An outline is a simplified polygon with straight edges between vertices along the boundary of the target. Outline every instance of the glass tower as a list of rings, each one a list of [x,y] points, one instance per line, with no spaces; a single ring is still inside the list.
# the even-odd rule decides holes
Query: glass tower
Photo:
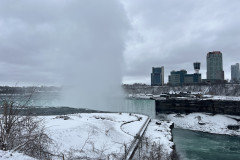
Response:
[[[239,63],[234,64],[236,65],[231,65],[231,81],[234,82],[238,82],[240,80],[240,76]]]
[[[163,66],[161,67],[152,67],[151,80],[151,85],[154,86],[160,86],[164,85],[164,68]]]
[[[212,51],[214,52],[209,52],[207,55],[207,79],[212,80],[224,80],[224,76],[223,65],[222,53],[219,51]]]

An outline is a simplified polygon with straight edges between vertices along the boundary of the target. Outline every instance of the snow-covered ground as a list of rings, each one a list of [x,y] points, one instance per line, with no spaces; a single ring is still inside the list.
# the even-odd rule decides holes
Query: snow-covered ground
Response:
[[[153,97],[153,95],[151,94],[128,94],[128,96],[126,97],[131,98],[144,99],[149,99]]]
[[[236,101],[240,101],[240,97],[238,96],[225,96],[209,95],[203,95],[201,99],[202,100],[219,100]],[[164,99],[162,100],[167,99],[161,96],[165,94],[156,95],[150,94],[128,94],[129,99],[130,98],[145,99],[152,99],[150,98],[159,99]],[[196,97],[195,95],[202,93],[200,92],[193,92],[187,97],[175,97],[173,98],[180,99],[195,99]],[[173,94],[178,94],[181,92],[179,91],[173,92],[175,91],[171,91],[169,92],[170,96],[171,94],[175,95]]]
[[[224,100],[235,101],[240,101],[240,97],[230,96],[216,96],[208,95],[204,95],[204,99],[220,100]]]
[[[71,158],[82,157],[93,159],[104,159],[108,158],[113,159],[118,159],[123,156],[125,151],[131,144],[134,138],[144,124],[148,117],[144,115],[124,113],[80,113],[78,114],[74,114],[63,116],[40,116],[45,122],[47,132],[55,144],[51,147],[55,154],[60,155],[64,155],[65,159]],[[170,127],[172,122],[151,120],[145,133],[145,137],[149,137],[152,143],[161,144],[164,152],[167,157],[172,151],[173,145],[171,131]],[[20,153],[14,152],[9,152],[0,151],[0,159],[3,160],[35,160],[34,159]],[[59,157],[55,158],[59,160]]]
[[[28,156],[21,153],[9,151],[4,151],[0,150],[0,160],[37,160],[33,158]]]
[[[148,117],[144,115],[124,113],[121,114],[117,113],[84,113],[80,114],[67,115],[71,118],[67,120],[60,118],[56,118],[56,116],[48,116],[44,117],[47,125],[48,131],[53,139],[58,145],[58,151],[66,155],[70,153],[69,150],[78,151],[70,154],[74,154],[82,156],[86,155],[92,158],[99,158],[100,153],[103,153],[102,157],[108,156],[114,152],[119,158],[124,152],[124,144],[129,146],[134,138],[141,128]],[[171,122],[152,120],[148,126],[146,132],[145,137],[151,137],[151,142],[162,145],[164,153],[166,153],[166,156],[172,152],[173,145],[171,131],[170,127],[173,123]],[[109,157],[115,159],[112,155]],[[80,152],[80,148],[82,151]]]
[[[235,118],[240,119],[240,116],[220,115],[211,115],[203,113],[192,113],[187,115],[183,114],[175,114],[165,115],[167,119],[173,122],[175,127],[180,128],[186,129],[199,131],[212,133],[217,134],[235,135],[239,135],[240,137],[240,129],[236,130],[230,130],[226,127],[229,125],[240,125],[240,121],[239,123],[238,121],[232,118]]]
[[[168,155],[172,153],[174,144],[172,141],[172,137],[171,130],[170,126],[173,125],[173,122],[164,121],[160,121],[155,119],[152,119],[152,120],[148,126],[147,131],[146,129],[145,137],[149,137],[151,140],[151,141],[156,143],[162,145],[164,153]]]
[[[47,130],[51,138],[56,142],[59,153],[63,153],[65,155],[76,154],[73,156],[78,156],[82,157],[86,156],[92,158],[102,158],[108,156],[113,153],[118,156],[122,155],[124,152],[124,144],[129,146],[134,137],[142,126],[147,118],[147,116],[141,115],[132,114],[124,113],[121,114],[117,113],[84,113],[80,114],[67,115],[71,119],[65,120],[55,116],[49,116],[41,117],[45,119]]]

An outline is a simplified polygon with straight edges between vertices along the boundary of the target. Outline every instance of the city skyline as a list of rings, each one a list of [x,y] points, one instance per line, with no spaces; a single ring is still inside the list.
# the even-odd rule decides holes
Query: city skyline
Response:
[[[225,79],[231,79],[231,65],[240,62],[239,52],[240,50],[240,21],[237,17],[240,13],[240,1],[236,0],[231,1],[223,0],[204,1],[200,0],[193,1],[189,0],[178,1],[148,0],[150,1],[138,0],[104,0],[97,2],[93,0],[79,1],[75,0],[69,1],[65,0],[59,1],[54,0],[50,1],[45,0],[32,2],[25,0],[14,3],[11,1],[0,1],[0,73],[1,77],[0,82],[1,85],[41,85],[61,85],[78,83],[81,79],[82,83],[90,84],[94,83],[94,78],[99,77],[99,83],[110,82],[114,81],[116,84],[127,83],[142,83],[151,84],[150,75],[152,67],[164,66],[165,70],[165,76],[164,81],[168,82],[168,75],[173,70],[177,70],[186,69],[189,74],[194,73],[192,63],[197,61],[201,63],[201,69],[202,79],[206,79],[206,54],[211,51],[221,51],[223,54],[223,69],[225,73]],[[96,69],[101,70],[95,75],[89,74],[96,71]]]
[[[211,51],[221,51],[223,54],[223,69],[225,72],[225,79],[231,79],[231,65],[240,62],[239,52],[240,46],[237,42],[240,40],[239,32],[240,20],[235,16],[239,14],[240,1],[232,1],[230,2],[225,0],[215,1],[193,1],[189,0],[179,1],[155,1],[157,0],[143,1],[134,0],[132,1],[124,1],[131,20],[133,25],[133,30],[131,33],[132,39],[129,40],[129,45],[124,53],[130,57],[127,62],[130,66],[126,76],[127,81],[136,82],[150,83],[149,73],[151,72],[151,67],[165,66],[165,82],[167,82],[167,74],[174,70],[186,69],[190,73],[194,73],[192,66],[192,62],[198,61],[201,62],[201,68],[200,72],[205,80],[206,76],[206,54]],[[131,66],[130,64],[135,64]]]
[[[166,82],[168,82],[169,78],[168,76],[170,75],[172,71],[176,71],[185,70],[190,74],[194,74],[195,72],[194,68],[192,67],[192,68],[188,66],[185,68],[178,68],[176,67],[172,70],[171,70],[168,68],[165,69],[171,72],[167,73],[165,71],[164,80]],[[223,68],[224,80],[232,81],[231,80],[231,66],[236,63],[239,63],[237,62],[233,62],[230,66],[226,67],[224,67],[224,57],[223,59]],[[201,63],[201,68],[199,72],[199,74],[203,75],[202,76],[202,79],[207,79],[207,66],[206,62],[202,62],[198,61]],[[149,84],[147,85],[151,84],[151,77],[146,78],[145,80],[141,81],[135,81],[134,83],[134,81],[128,84],[138,83]],[[158,66],[151,66],[157,68],[162,65],[161,64]],[[193,61],[188,65],[192,66],[192,64],[194,61]],[[227,71],[224,70],[224,68],[227,68]],[[204,67],[202,64],[202,63],[206,65]],[[202,71],[203,69],[205,72],[204,74]],[[212,51],[210,52],[214,52],[216,51]],[[189,69],[186,69],[187,68]]]
[[[231,79],[225,79],[225,73],[223,69],[223,60],[221,51],[212,51],[207,53],[206,57],[207,67],[206,78],[204,79],[200,78],[202,77],[200,72],[199,71],[201,68],[201,62],[193,62],[193,66],[195,73],[187,74],[187,70],[185,69],[172,70],[169,74],[168,77],[168,82],[160,84],[158,83],[161,83],[157,80],[154,79],[159,79],[160,74],[155,77],[153,75],[155,71],[156,73],[155,69],[162,68],[164,68],[164,66],[160,67],[152,67],[151,80],[151,85],[154,86],[166,84],[175,85],[184,84],[201,83],[201,81],[207,83],[205,82],[220,83],[225,81],[223,80],[227,80],[229,82],[239,82],[240,72],[239,63],[238,63],[231,65]],[[164,76],[164,73],[160,76]],[[201,76],[199,78],[198,74],[199,75]]]

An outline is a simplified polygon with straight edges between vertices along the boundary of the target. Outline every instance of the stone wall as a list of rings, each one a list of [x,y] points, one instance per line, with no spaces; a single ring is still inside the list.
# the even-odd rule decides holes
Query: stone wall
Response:
[[[215,114],[223,114],[236,115],[240,115],[240,101],[233,101],[213,100],[183,100],[169,99],[167,100],[156,100],[155,102],[156,108],[156,112],[159,113],[186,113],[201,112],[205,112]]]

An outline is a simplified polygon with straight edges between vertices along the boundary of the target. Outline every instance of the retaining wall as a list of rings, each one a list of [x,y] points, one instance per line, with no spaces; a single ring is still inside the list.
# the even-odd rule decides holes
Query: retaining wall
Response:
[[[166,100],[155,100],[156,112],[159,113],[186,113],[201,112],[205,112],[215,114],[221,114],[236,115],[240,115],[240,101],[236,101],[216,100],[183,100],[173,99],[170,99]]]

